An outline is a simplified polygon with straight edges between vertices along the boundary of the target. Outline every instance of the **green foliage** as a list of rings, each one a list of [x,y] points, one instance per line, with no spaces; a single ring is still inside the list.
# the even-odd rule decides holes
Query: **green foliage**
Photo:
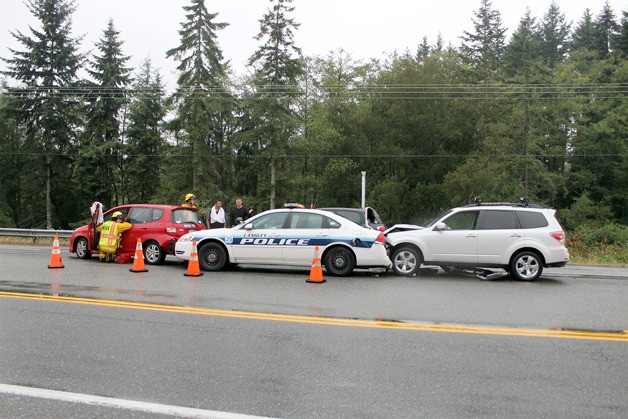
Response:
[[[589,229],[592,227],[602,225],[608,220],[612,218],[612,212],[610,206],[598,203],[591,200],[587,193],[580,197],[568,208],[560,210],[559,217],[565,229],[571,231],[575,231],[581,228],[585,228]]]
[[[404,222],[421,224],[443,210],[465,204],[478,195],[485,201],[513,201],[526,194],[533,202],[557,208],[564,225],[576,235],[571,244],[599,257],[622,253],[623,227],[628,224],[628,123],[626,39],[626,12],[619,26],[607,5],[598,15],[586,12],[572,33],[554,2],[540,20],[526,13],[508,43],[499,12],[486,0],[482,0],[460,49],[444,48],[441,37],[431,46],[425,36],[415,53],[392,54],[384,61],[359,62],[341,49],[323,57],[303,58],[294,38],[299,25],[290,17],[294,9],[290,0],[273,0],[259,22],[258,47],[250,56],[248,77],[236,81],[218,45],[219,32],[227,26],[206,9],[204,0],[189,0],[179,34],[181,43],[165,53],[178,62],[179,78],[175,91],[168,97],[158,72],[146,60],[131,87],[120,35],[109,21],[90,61],[84,61],[69,25],[74,6],[67,0],[30,0],[26,4],[43,26],[29,37],[16,30],[14,35],[24,50],[12,51],[6,74],[21,84],[0,89],[0,224],[24,227],[67,226],[82,222],[92,201],[99,200],[108,205],[130,201],[180,204],[185,193],[195,193],[203,213],[220,197],[228,209],[238,195],[259,212],[287,201],[324,206],[360,206],[361,171],[366,171],[366,204],[375,207],[387,223]],[[64,42],[67,48],[46,56],[47,48]],[[76,81],[77,70],[86,70],[92,80]]]

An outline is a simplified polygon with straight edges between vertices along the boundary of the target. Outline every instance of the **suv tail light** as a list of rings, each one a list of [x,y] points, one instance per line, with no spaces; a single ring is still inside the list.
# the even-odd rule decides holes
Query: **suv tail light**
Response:
[[[556,231],[548,233],[554,238],[554,239],[558,241],[562,244],[564,245],[564,243],[565,235],[563,231]]]
[[[377,243],[384,244],[385,242],[385,237],[383,233],[381,231],[380,233],[376,239],[375,242]]]
[[[381,233],[382,232],[386,230],[386,226],[382,225],[378,227],[378,229]]]

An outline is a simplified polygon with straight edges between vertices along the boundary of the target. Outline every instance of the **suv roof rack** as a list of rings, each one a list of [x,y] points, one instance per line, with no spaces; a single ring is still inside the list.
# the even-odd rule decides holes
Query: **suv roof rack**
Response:
[[[518,203],[498,202],[491,202],[483,203],[480,197],[476,197],[473,204],[469,204],[464,206],[465,207],[488,206],[509,206],[518,207],[539,208],[543,208],[539,205],[531,204],[527,197],[521,197]]]

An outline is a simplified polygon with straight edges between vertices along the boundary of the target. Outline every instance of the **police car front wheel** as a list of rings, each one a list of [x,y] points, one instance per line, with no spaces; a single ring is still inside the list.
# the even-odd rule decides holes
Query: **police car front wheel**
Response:
[[[227,261],[227,257],[225,249],[217,243],[208,243],[201,246],[198,252],[199,262],[200,266],[203,270],[210,271],[217,271],[223,269]]]

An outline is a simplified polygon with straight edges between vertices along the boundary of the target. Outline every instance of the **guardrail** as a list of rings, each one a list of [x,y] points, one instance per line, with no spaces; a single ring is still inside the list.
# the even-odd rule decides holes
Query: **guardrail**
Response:
[[[0,236],[11,237],[31,237],[36,238],[40,237],[47,238],[52,238],[56,235],[60,238],[69,238],[73,231],[69,230],[59,230],[37,229],[29,229],[7,228],[0,228]]]

